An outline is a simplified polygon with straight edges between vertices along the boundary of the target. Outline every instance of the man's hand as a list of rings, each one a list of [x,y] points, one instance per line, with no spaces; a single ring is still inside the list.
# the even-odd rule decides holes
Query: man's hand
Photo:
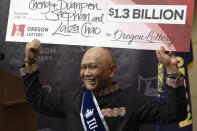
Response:
[[[35,40],[31,40],[33,41],[26,44],[26,56],[25,61],[30,62],[35,61],[35,60],[39,53],[40,49],[40,41],[36,39],[33,39]]]
[[[166,69],[168,74],[178,73],[179,72],[178,69],[178,63],[176,57],[173,52],[169,51],[171,52],[166,52],[164,47],[162,45],[159,51],[158,49],[156,52],[157,57],[159,61]]]

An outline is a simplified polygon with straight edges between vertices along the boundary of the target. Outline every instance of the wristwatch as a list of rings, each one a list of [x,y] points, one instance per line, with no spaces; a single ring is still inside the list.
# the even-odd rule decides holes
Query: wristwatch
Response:
[[[184,84],[184,80],[183,82],[184,78],[184,75],[180,72],[177,73],[169,74],[166,75],[166,84],[173,87],[174,88],[178,87]]]
[[[176,79],[180,79],[184,78],[184,75],[180,72],[176,73],[170,74],[166,74],[166,77],[169,78]]]

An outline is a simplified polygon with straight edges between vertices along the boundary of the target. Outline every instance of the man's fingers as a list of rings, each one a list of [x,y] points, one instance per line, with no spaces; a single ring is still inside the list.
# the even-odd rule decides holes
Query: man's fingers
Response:
[[[173,56],[174,54],[175,53],[171,51],[167,51],[166,54],[170,56]]]
[[[35,59],[39,53],[40,49],[40,45],[41,45],[39,40],[35,39],[30,42],[26,44],[26,58],[30,60],[31,59]]]
[[[160,51],[158,50],[156,50],[156,55],[159,59],[160,55]]]
[[[26,48],[28,50],[33,51],[31,52],[36,52],[40,50],[40,41],[36,39],[32,40],[32,42],[27,43]]]
[[[40,44],[40,41],[37,39],[33,39],[32,41],[33,43],[37,43]]]
[[[40,41],[36,39],[35,38],[32,42],[35,46],[36,48],[40,48]]]
[[[174,52],[170,51],[166,51],[164,47],[162,45],[160,48],[160,55],[168,54],[166,55],[171,56],[175,55],[174,54]]]
[[[39,45],[40,47],[40,41],[36,39],[33,40],[27,44]]]
[[[157,50],[156,53],[158,60],[158,61],[162,63],[163,60],[165,55],[166,50],[165,49],[162,45],[160,48],[160,50]]]
[[[161,46],[160,49],[160,51],[163,55],[166,51],[164,47],[165,46]]]

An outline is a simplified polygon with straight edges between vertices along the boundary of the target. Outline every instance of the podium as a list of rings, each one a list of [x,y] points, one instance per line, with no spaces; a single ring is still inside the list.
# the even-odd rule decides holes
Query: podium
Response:
[[[29,106],[27,102],[26,97],[24,90],[23,84],[21,78],[18,77],[10,73],[0,69],[0,131],[36,131],[37,129],[37,113]]]

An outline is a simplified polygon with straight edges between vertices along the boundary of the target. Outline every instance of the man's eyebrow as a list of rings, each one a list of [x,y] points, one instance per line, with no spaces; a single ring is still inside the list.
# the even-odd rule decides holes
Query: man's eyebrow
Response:
[[[97,66],[99,64],[95,63],[84,63],[80,65],[83,66],[91,66],[92,65]]]
[[[82,66],[88,65],[86,64],[79,64]]]

